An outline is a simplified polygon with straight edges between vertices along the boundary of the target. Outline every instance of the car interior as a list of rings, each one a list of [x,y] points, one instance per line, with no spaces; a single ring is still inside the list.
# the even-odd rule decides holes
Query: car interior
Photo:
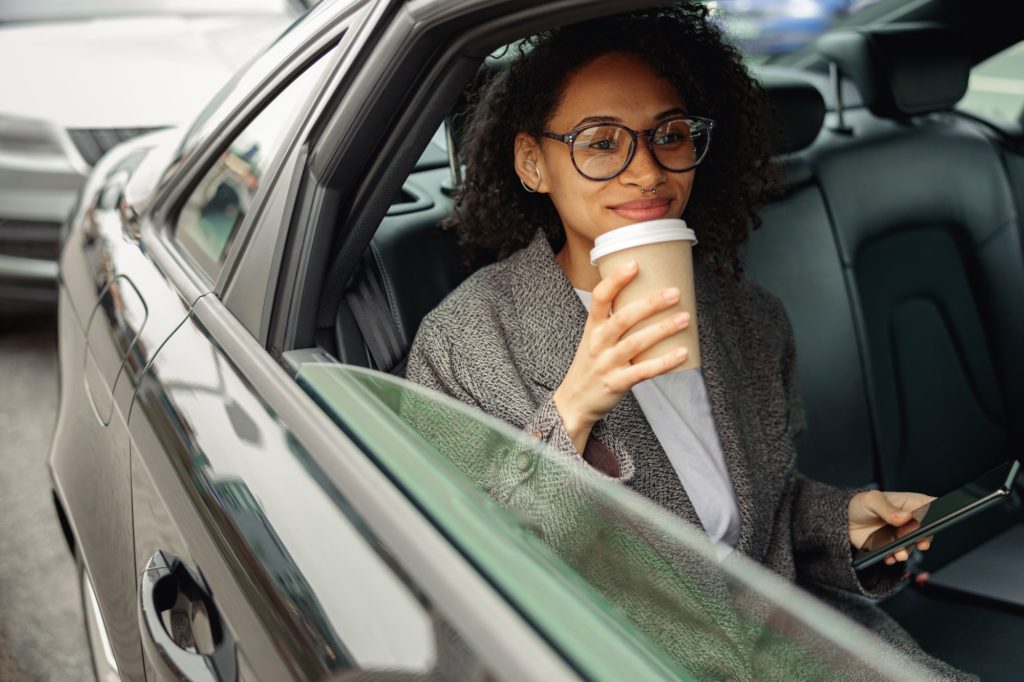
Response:
[[[764,66],[755,71],[777,112],[785,133],[775,153],[784,178],[761,213],[762,226],[753,233],[745,259],[747,274],[783,300],[796,334],[799,371],[808,427],[797,442],[801,472],[835,485],[945,494],[1024,451],[1024,325],[1024,142],[1019,134],[953,108],[966,92],[971,67],[981,59],[951,26],[932,23],[899,23],[838,30],[818,40],[822,70]],[[467,276],[453,233],[440,229],[459,179],[457,115],[448,117],[443,140],[435,136],[396,196],[355,269],[328,265],[313,336],[316,351],[339,361],[401,376],[420,320]],[[1020,485],[1011,501],[943,533],[926,556],[912,559],[913,584],[883,604],[931,654],[979,675],[1012,678],[1024,667],[1024,591],[1019,580],[1024,540]],[[294,365],[304,356],[284,354]]]

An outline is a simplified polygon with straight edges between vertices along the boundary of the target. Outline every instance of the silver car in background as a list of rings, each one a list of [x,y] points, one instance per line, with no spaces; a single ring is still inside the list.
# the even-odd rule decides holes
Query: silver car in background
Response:
[[[140,134],[191,120],[222,84],[260,49],[273,40],[307,5],[299,0],[34,0],[27,2],[0,0],[0,121],[0,312],[54,307],[60,229],[87,174],[100,157],[115,144]]]

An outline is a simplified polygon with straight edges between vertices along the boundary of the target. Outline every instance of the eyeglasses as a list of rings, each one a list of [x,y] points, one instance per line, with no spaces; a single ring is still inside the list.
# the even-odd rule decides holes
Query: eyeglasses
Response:
[[[648,148],[659,167],[671,172],[684,172],[695,168],[706,156],[715,122],[711,119],[700,117],[672,118],[650,129],[637,131],[617,123],[594,123],[585,125],[563,134],[543,130],[542,135],[567,144],[574,167],[583,177],[595,181],[602,181],[612,179],[624,171],[632,161],[637,147],[637,138],[642,135],[646,136]]]

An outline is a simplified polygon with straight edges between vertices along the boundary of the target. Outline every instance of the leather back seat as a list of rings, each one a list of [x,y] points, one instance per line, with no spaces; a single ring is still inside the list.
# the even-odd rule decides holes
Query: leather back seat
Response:
[[[863,356],[881,484],[885,487],[944,493],[1024,451],[1024,252],[1020,221],[1006,168],[992,139],[977,123],[950,111],[966,91],[971,61],[954,31],[937,25],[897,24],[837,32],[821,39],[818,49],[856,83],[867,110],[846,112],[847,131],[824,134],[808,155],[832,218],[840,258],[854,308]],[[992,513],[986,523],[971,523],[969,542],[976,542],[1005,525]],[[942,542],[953,553],[958,543]]]
[[[762,226],[752,234],[745,261],[747,274],[781,299],[789,315],[796,339],[799,379],[805,406],[807,429],[797,438],[798,468],[812,478],[839,485],[860,486],[877,482],[878,478],[861,356],[855,319],[824,198],[802,150],[812,144],[820,135],[825,113],[825,101],[815,85],[797,76],[774,76],[768,71],[760,77],[787,127],[787,138],[776,150],[776,159],[782,170],[780,195],[760,211]]]

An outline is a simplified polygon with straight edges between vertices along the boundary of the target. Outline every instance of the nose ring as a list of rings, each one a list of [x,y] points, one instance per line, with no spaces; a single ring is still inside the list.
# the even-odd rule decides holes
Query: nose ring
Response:
[[[650,188],[650,193],[651,191],[652,195],[656,194],[656,192],[657,186],[655,185]],[[643,194],[647,192],[648,190],[643,186],[641,186],[641,193]]]

